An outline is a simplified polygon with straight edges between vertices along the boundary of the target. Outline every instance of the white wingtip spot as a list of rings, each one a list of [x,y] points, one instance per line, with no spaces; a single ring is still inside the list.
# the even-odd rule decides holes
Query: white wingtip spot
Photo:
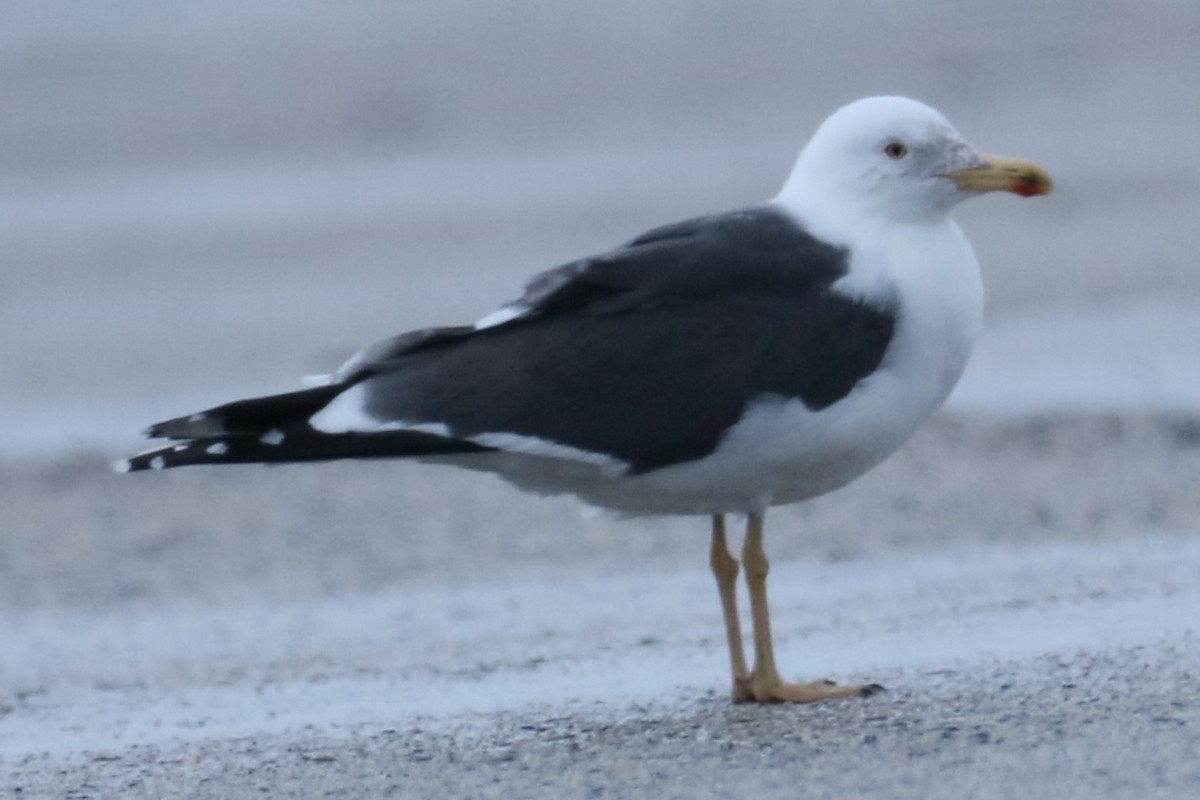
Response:
[[[117,472],[122,473],[126,473],[130,472],[132,467],[131,462],[127,459],[122,459],[112,463],[112,469]]]
[[[150,465],[151,469],[156,470],[161,470],[165,468],[165,459],[161,456],[156,456],[150,461]]]
[[[282,443],[285,439],[285,434],[280,429],[272,429],[261,436],[260,441],[264,444],[271,446],[276,446]]]
[[[218,456],[225,455],[228,451],[228,447],[226,443],[222,442],[218,442],[208,446],[205,451],[208,454]]]

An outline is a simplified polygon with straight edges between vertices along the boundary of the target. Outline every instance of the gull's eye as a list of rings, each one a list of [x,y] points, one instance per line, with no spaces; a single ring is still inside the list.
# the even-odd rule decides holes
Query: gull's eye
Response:
[[[884,147],[884,153],[890,158],[894,160],[899,160],[905,157],[908,153],[908,147],[902,142],[894,140],[888,142]]]

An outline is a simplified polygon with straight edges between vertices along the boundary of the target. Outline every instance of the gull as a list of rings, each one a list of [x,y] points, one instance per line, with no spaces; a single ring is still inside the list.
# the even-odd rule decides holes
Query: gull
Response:
[[[806,702],[876,693],[880,686],[784,681],[775,662],[766,585],[769,564],[764,547],[764,516],[769,507],[803,501],[842,487],[886,459],[941,405],[962,373],[982,325],[983,289],[977,257],[950,212],[964,199],[995,190],[1027,197],[1051,192],[1050,175],[1029,161],[982,155],[934,108],[904,97],[873,97],[852,102],[827,118],[805,146],[777,197],[761,204],[656,228],[612,250],[543,272],[530,279],[521,297],[475,323],[411,331],[367,347],[316,387],[242,400],[152,425],[147,435],[172,441],[118,464],[126,472],[188,465],[314,461],[349,458],[409,458],[494,473],[529,492],[568,495],[622,515],[704,515],[711,518],[710,564],[717,581],[728,644],[734,702]],[[745,659],[735,584],[743,565],[750,603],[754,661]],[[744,515],[747,521],[740,563],[727,543],[725,515]]]

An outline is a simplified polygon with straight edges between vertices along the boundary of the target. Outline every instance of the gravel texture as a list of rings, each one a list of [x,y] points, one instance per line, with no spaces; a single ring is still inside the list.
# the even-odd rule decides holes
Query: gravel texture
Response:
[[[756,797],[1185,797],[1200,789],[1200,624],[1199,418],[1175,414],[998,421],[942,416],[879,471],[840,493],[767,517],[773,602],[782,667],[887,684],[883,696],[807,707],[734,707],[725,699],[725,655],[714,588],[705,568],[706,524],[697,519],[621,520],[582,517],[571,501],[533,501],[490,479],[446,469],[383,464],[112,475],[93,457],[6,464],[0,472],[0,586],[8,646],[0,657],[0,775],[8,792],[25,797],[648,796],[717,798],[738,790]]]

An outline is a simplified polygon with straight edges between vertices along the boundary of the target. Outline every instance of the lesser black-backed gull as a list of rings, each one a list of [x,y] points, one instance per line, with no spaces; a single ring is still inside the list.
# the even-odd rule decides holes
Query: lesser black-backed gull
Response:
[[[727,631],[735,701],[808,701],[872,693],[879,687],[783,682],[774,661],[765,586],[768,564],[763,547],[763,518],[768,507],[811,498],[844,485],[887,458],[942,403],[962,373],[982,323],[982,285],[976,256],[950,213],[961,200],[994,189],[1026,196],[1049,193],[1050,176],[1030,162],[979,155],[935,109],[902,97],[857,100],[828,117],[803,150],[781,192],[765,204],[657,228],[614,250],[542,273],[529,282],[522,297],[472,325],[410,332],[369,347],[316,388],[244,400],[153,425],[147,434],[176,442],[121,462],[126,471],[189,465],[408,457],[490,471],[529,491],[567,494],[624,514],[711,514],[711,565],[717,579]],[[751,604],[755,660],[751,668],[743,654],[734,587],[739,568],[725,541],[724,514],[748,516],[742,555]]]

